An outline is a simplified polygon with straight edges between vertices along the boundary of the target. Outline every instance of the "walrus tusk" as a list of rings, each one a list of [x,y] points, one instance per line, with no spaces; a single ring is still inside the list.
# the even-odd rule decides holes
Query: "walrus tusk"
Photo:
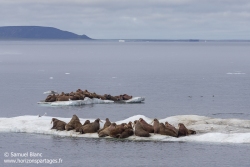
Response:
[[[154,123],[154,120],[152,120],[150,124]]]

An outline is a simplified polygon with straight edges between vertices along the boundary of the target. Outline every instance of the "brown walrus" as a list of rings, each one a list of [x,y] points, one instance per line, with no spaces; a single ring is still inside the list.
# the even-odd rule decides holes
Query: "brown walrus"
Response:
[[[98,130],[98,133],[111,125],[111,121],[110,123],[109,118],[106,118],[106,121],[102,129]]]
[[[165,122],[165,125],[166,129],[172,130],[175,134],[178,134],[178,129],[177,129],[172,125],[167,122]]]
[[[192,134],[196,134],[196,131],[187,129],[183,123],[179,123],[178,126],[179,126],[178,137],[183,136],[191,135]]]
[[[82,94],[83,94],[83,91],[81,89],[77,89],[76,92]]]
[[[158,124],[160,124],[158,120],[158,119],[155,118],[153,121],[154,134],[157,134],[155,133],[159,134],[160,129],[160,125]]]
[[[59,95],[56,100],[57,101],[69,101],[69,99],[73,96],[60,95]]]
[[[133,129],[133,123],[130,121],[127,125],[127,127]]]
[[[149,137],[150,136],[149,132],[145,131],[142,126],[139,120],[135,120],[137,121],[134,121],[135,127],[135,132],[134,132],[136,136],[145,137]]]
[[[56,101],[56,100],[58,96],[54,94],[50,95],[49,94],[45,100],[45,102],[52,102]]]
[[[86,90],[84,92],[83,90],[83,94],[86,98],[87,97],[91,99],[95,97],[92,97],[96,95],[92,93],[91,93]]]
[[[78,130],[82,125],[79,119],[76,115],[73,115],[72,118],[69,123],[65,125],[65,130],[69,131],[70,130],[76,129],[78,132]]]
[[[120,124],[122,125],[115,125],[115,128],[111,130],[110,131],[110,137],[117,138],[118,138],[125,129],[124,126],[124,124]]]
[[[118,101],[118,98],[110,95],[110,94],[107,95],[106,93],[104,96],[107,100]]]
[[[110,132],[110,127],[108,127],[98,132],[98,136],[100,137],[104,137],[109,136]],[[112,126],[111,124],[110,126]]]
[[[107,127],[104,129],[100,131],[99,130],[98,136],[101,137],[105,137],[110,135],[110,131],[114,129],[115,129],[116,123],[112,123],[109,127]]]
[[[100,128],[100,122],[99,124],[100,120],[99,118],[97,119],[93,122],[85,125],[80,128],[79,130],[81,134],[88,133],[93,133],[97,132]]]
[[[159,134],[164,135],[175,137],[178,137],[178,134],[177,134],[173,131],[171,129],[167,129],[163,123],[160,123],[159,125],[160,127]]]
[[[98,94],[96,95],[98,99],[105,100],[106,100],[105,96],[99,95]]]
[[[86,97],[82,94],[78,93],[74,93],[74,95],[69,99],[74,100],[82,100]]]
[[[119,138],[126,138],[135,134],[134,133],[132,126],[132,122],[129,122],[129,124],[124,126],[125,130],[119,135],[118,134]]]
[[[123,100],[127,100],[132,99],[132,96],[130,96],[126,94],[122,95]]]
[[[82,126],[83,126],[90,123],[89,119],[88,121],[87,119]]]
[[[51,124],[53,121],[53,127],[50,129],[54,129],[62,131],[66,129],[65,128],[66,123],[63,121],[59,120],[55,118],[52,118]]]
[[[154,130],[153,126],[149,124],[144,120],[141,118],[139,120],[143,129],[148,132],[151,133],[155,132],[154,131]]]

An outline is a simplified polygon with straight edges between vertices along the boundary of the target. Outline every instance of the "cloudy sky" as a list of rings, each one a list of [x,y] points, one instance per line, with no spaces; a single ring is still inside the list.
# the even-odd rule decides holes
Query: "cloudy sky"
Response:
[[[250,39],[250,0],[0,0],[0,26],[9,26],[28,25],[47,26],[54,27],[76,33],[80,35],[85,34],[92,38],[99,39]]]

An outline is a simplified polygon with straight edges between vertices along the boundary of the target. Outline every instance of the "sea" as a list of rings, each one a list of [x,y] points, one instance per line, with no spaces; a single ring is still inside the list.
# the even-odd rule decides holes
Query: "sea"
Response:
[[[141,41],[119,42],[119,40],[61,41],[41,41],[0,41],[0,166],[61,166],[65,167],[120,166],[191,166],[195,167],[226,166],[230,167],[235,166],[250,167],[250,124],[245,123],[250,120],[250,42],[232,42],[215,41],[205,42]],[[232,132],[217,131],[214,135],[207,135],[205,140],[198,130],[196,140],[188,140],[189,136],[180,141],[165,141],[153,140],[149,141],[105,138],[77,137],[68,135],[46,134],[41,133],[31,125],[29,130],[22,127],[26,122],[17,126],[14,123],[18,117],[26,118],[30,116],[41,117],[70,118],[75,114],[82,119],[103,119],[108,118],[113,122],[125,120],[134,116],[141,115],[151,119],[162,119],[181,116],[185,118],[191,115],[228,121],[235,120],[239,122],[235,127],[241,126],[245,131],[239,131],[239,139],[236,131],[233,135],[237,138],[220,137],[222,133],[227,135]],[[141,97],[145,97],[145,101],[141,103],[129,104],[118,103],[110,104],[91,104],[80,106],[47,106],[36,104],[48,96],[42,93],[51,90],[68,93],[79,89],[86,90],[100,94],[108,94],[115,95],[126,94]],[[7,162],[6,159],[20,160],[13,162]],[[7,126],[5,119],[11,120]],[[49,120],[46,126],[52,126]],[[8,131],[2,127],[8,127]],[[27,152],[28,156],[23,157]]]

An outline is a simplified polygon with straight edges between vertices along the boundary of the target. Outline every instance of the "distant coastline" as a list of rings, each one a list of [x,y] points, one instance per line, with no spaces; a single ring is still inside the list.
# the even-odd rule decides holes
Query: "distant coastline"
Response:
[[[78,35],[74,33],[66,31],[63,31],[59,29],[51,27],[31,26],[6,26],[4,27],[0,27],[0,40],[91,40],[91,38],[85,35]]]
[[[5,27],[0,27],[0,41],[13,41],[11,40],[23,41],[36,40],[34,41],[47,40],[72,40],[89,41],[112,42],[165,42],[193,42],[191,43],[198,42],[250,42],[250,38],[249,40],[240,40],[236,39],[226,40],[220,40],[192,39],[95,39],[95,40],[91,38],[84,34],[82,35],[78,35],[74,33],[68,31],[64,31],[56,28],[51,27],[33,26],[3,26]]]

